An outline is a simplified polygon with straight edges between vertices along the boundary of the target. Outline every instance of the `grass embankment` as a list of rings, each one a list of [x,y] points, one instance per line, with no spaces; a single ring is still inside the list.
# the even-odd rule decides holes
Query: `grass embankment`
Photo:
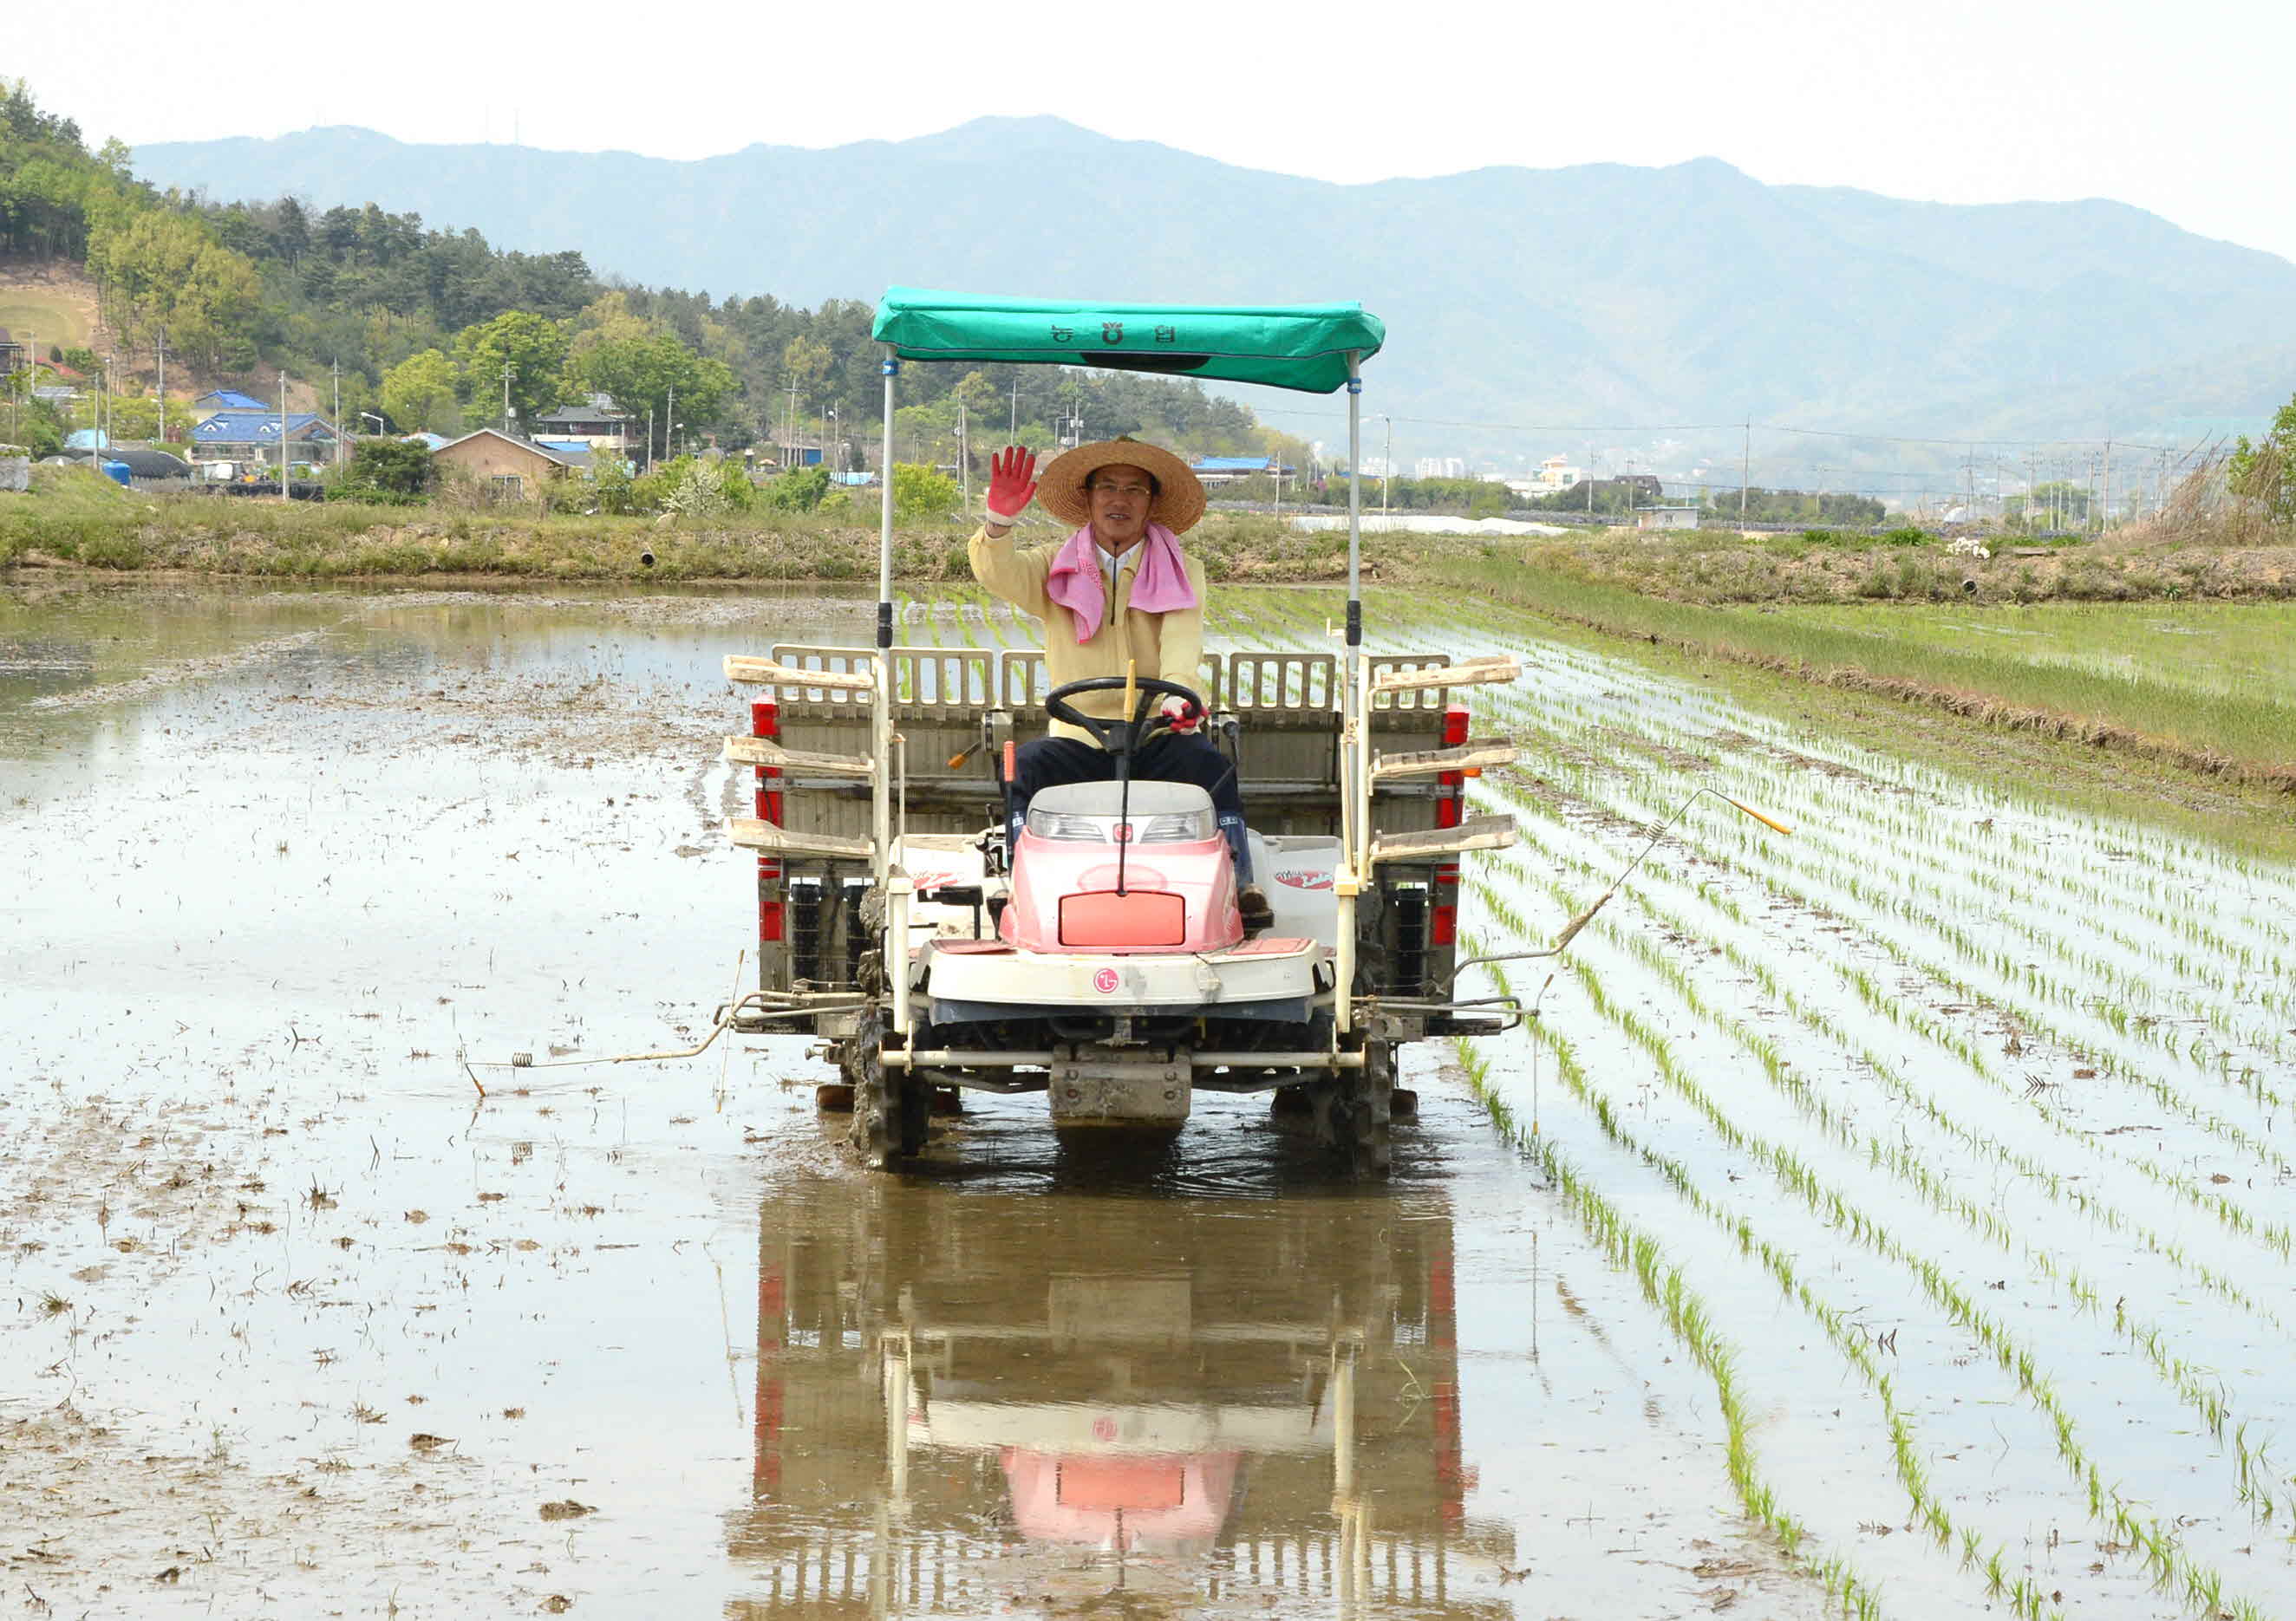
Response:
[[[1476,555],[1431,560],[1430,571],[1458,590],[1497,598],[1556,618],[1808,680],[1927,705],[1988,724],[2041,733],[2161,760],[2218,777],[2296,794],[2296,683],[2224,675],[2215,686],[2194,679],[2178,637],[2135,638],[2125,621],[2114,628],[2120,659],[2113,665],[2051,657],[2052,643],[1973,645],[1932,634],[1902,636],[1874,621],[1841,621],[1829,610],[1772,609],[1664,600],[1587,578],[1555,561],[1547,548],[1483,546]],[[2209,612],[2237,616],[2237,639],[2272,667],[2272,648],[2296,646],[2296,606],[2222,603]],[[1972,607],[1971,617],[2013,610]]]
[[[879,536],[873,518],[751,512],[713,520],[508,512],[497,508],[401,507],[137,493],[75,469],[37,467],[30,495],[0,497],[0,567],[61,564],[120,571],[175,570],[258,577],[340,578],[453,575],[518,577],[557,580],[873,580]],[[1190,534],[1189,544],[1214,579],[1281,582],[1344,578],[1346,535],[1299,534],[1264,516],[1218,514]],[[972,526],[935,522],[905,525],[896,531],[895,572],[906,581],[929,582],[971,577],[965,549]],[[1024,544],[1060,538],[1058,528],[1044,523],[1022,531]],[[1421,553],[1425,544],[1382,547],[1392,566]]]
[[[1985,536],[1988,557],[1956,553],[1946,542],[1911,528],[1883,537],[1824,531],[1753,536],[1723,528],[1653,536],[1616,529],[1536,544],[1543,563],[1554,573],[1651,594],[1699,602],[1892,602],[1975,600],[1988,602],[2174,601],[2208,599],[2296,600],[2296,535],[2227,525],[2209,528],[2132,526],[2096,538],[2029,544],[2012,537]]]

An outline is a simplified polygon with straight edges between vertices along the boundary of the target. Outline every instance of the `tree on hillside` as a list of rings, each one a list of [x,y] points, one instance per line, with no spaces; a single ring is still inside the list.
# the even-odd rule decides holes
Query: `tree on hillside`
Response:
[[[832,368],[835,357],[827,345],[810,337],[798,337],[784,346],[781,355],[781,367],[786,386],[794,391],[794,406],[800,414],[811,414],[823,401],[821,393]]]
[[[667,331],[610,338],[586,345],[569,365],[570,377],[578,387],[609,394],[620,409],[643,419],[649,412],[666,437],[673,398],[681,421],[696,423],[716,421],[734,385],[732,373],[723,363],[699,356]]]
[[[26,80],[0,78],[0,250],[13,254],[77,254],[85,243],[86,195],[100,177],[75,121],[40,111]]]
[[[472,420],[485,421],[498,417],[506,394],[515,431],[526,432],[537,417],[558,405],[565,391],[562,373],[569,339],[562,323],[514,309],[458,332],[455,340],[463,397],[472,404]]]
[[[142,344],[163,330],[175,350],[214,367],[246,365],[254,359],[253,328],[260,300],[259,281],[252,263],[214,240],[202,223],[190,217],[148,209],[102,211],[90,228],[86,266],[103,291],[111,324],[132,344]]]
[[[458,430],[463,419],[457,399],[457,373],[453,360],[435,348],[415,354],[383,374],[380,399],[384,412],[403,432],[430,431],[447,433]]]

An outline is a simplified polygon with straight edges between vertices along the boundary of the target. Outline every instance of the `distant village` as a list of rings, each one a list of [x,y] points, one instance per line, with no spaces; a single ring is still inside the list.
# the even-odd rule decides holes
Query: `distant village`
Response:
[[[757,485],[791,470],[811,472],[824,488],[874,487],[880,476],[863,441],[833,438],[833,413],[815,434],[784,422],[738,452],[722,450],[708,432],[665,444],[654,426],[597,391],[515,425],[514,419],[455,435],[395,432],[385,417],[360,411],[353,422],[226,387],[168,405],[161,422],[149,395],[108,400],[102,381],[0,329],[0,375],[17,380],[19,398],[45,402],[76,427],[49,462],[95,463],[105,475],[137,489],[277,495],[283,482],[296,498],[322,497],[362,438],[422,446],[434,483],[474,486],[485,498],[502,503],[538,502],[556,479],[636,476],[682,455]],[[1699,461],[1661,474],[1621,448],[1602,455],[1619,471],[1591,470],[1561,453],[1513,471],[1458,455],[1364,456],[1361,471],[1387,521],[1390,508],[1467,512],[1491,522],[1509,514],[1546,521],[1622,523],[1646,529],[1687,528],[1738,517],[1739,481]],[[1846,490],[1757,489],[1745,519],[1772,528],[1804,523],[1877,524],[1888,511],[1921,511],[1946,525],[1984,517],[2052,527],[2088,517],[2087,480],[2061,485],[2070,513],[2046,512],[2039,501],[2006,487],[1997,470],[1989,495],[1972,475],[1967,493],[1883,500]],[[1218,499],[1289,509],[1340,502],[1345,460],[1317,441],[1300,464],[1278,455],[1194,455],[1191,464]],[[965,476],[946,446],[926,464],[954,481]],[[120,430],[115,412],[140,413],[141,435]],[[2145,503],[2133,490],[2123,496],[2133,511]]]

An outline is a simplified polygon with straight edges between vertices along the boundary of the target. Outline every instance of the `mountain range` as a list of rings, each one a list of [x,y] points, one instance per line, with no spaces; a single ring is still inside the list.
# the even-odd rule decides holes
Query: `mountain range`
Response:
[[[1350,186],[1235,167],[1153,143],[1118,141],[1053,118],[987,118],[927,137],[812,150],[766,144],[694,161],[504,146],[410,144],[358,127],[137,148],[135,168],[148,181],[226,200],[296,195],[316,209],[372,202],[530,252],[578,249],[599,272],[641,282],[810,304],[901,283],[1032,296],[1211,303],[1359,299],[1388,323],[1389,348],[1368,367],[1365,409],[1401,418],[1397,449],[1523,454],[1672,441],[1677,449],[1734,462],[1742,422],[1952,441],[2056,438],[2185,441],[2263,423],[2296,387],[2296,265],[2267,253],[2194,235],[2144,210],[2107,201],[1972,206],[1907,201],[1851,189],[1766,184],[1710,157],[1669,167],[1491,168]],[[1335,438],[1338,403],[1256,394],[1250,403],[1287,430]],[[1841,452],[1868,461],[1890,450],[1872,442]],[[1946,456],[1908,446],[1898,461]]]

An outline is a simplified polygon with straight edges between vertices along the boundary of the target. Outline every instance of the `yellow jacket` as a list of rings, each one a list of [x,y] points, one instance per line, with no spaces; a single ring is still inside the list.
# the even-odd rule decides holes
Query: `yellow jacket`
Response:
[[[1086,643],[1076,641],[1072,612],[1050,600],[1046,591],[1049,570],[1063,543],[1018,549],[1010,532],[1000,540],[990,537],[984,525],[972,535],[968,553],[975,577],[990,593],[1044,622],[1047,673],[1052,685],[1102,675],[1124,676],[1130,660],[1137,675],[1171,681],[1202,694],[1205,691],[1200,668],[1206,580],[1200,562],[1184,552],[1183,561],[1198,607],[1159,612],[1130,610],[1129,600],[1144,544],[1136,544],[1122,556],[1110,618]],[[1084,695],[1074,701],[1084,713],[1113,718],[1124,712],[1120,691]],[[1054,721],[1052,733],[1093,741],[1081,728]]]

